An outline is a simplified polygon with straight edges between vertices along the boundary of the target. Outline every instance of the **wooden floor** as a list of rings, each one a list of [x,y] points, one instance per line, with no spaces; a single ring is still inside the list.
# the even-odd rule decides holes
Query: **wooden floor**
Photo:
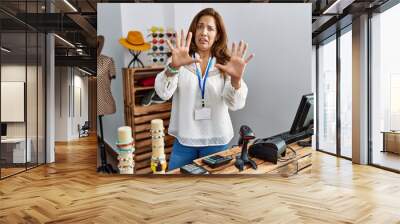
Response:
[[[26,170],[25,167],[21,168],[20,167],[14,168],[3,168],[5,167],[1,168],[1,176],[2,178],[18,173]]]
[[[29,162],[26,169],[24,165],[22,165],[24,167],[21,167],[21,165],[18,166],[20,167],[13,167],[1,168],[1,178],[5,178],[9,176],[14,175],[21,172],[25,171],[27,169],[32,169],[36,167],[38,165],[34,164],[29,164]]]
[[[57,145],[56,155],[57,163],[40,167],[0,181],[0,223],[158,223],[308,223],[400,223],[400,175],[368,166],[352,165],[350,161],[317,152],[314,156],[314,164],[310,173],[298,175],[288,178],[270,176],[202,177],[187,178],[171,177],[144,177],[99,175],[95,173],[96,155],[96,138],[85,138],[80,141]]]
[[[375,150],[373,156],[373,163],[378,165],[386,167],[397,170],[400,170],[400,155],[395,153],[389,152],[382,152],[379,150]]]

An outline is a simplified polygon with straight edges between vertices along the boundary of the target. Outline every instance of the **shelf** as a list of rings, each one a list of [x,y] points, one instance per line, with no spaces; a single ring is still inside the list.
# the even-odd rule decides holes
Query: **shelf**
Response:
[[[139,162],[141,161],[150,159],[152,155],[152,151],[150,152],[144,153],[140,155],[135,156],[135,161]],[[164,149],[164,153],[166,154],[170,154],[172,152],[172,148],[174,147],[170,146],[169,147],[165,147]]]
[[[154,89],[154,86],[148,86],[144,87],[140,86],[138,86],[134,88],[135,92],[147,90],[151,90]]]
[[[152,114],[143,116],[139,116],[134,118],[134,123],[135,125],[144,123],[149,122],[154,119],[169,119],[170,117],[171,112],[167,111],[169,112],[165,112],[157,114]]]
[[[137,155],[141,155],[145,153],[151,152],[152,150],[152,146],[150,143],[149,145],[141,147],[142,148],[139,148],[135,146],[135,154]],[[165,147],[168,147],[173,146],[175,139],[170,139],[166,141],[165,142]]]
[[[166,136],[164,137],[165,153],[168,161],[170,152],[172,151],[172,147],[175,137],[167,135],[167,133],[172,105],[171,100],[160,104],[154,104],[147,106],[140,106],[141,97],[145,95],[145,90],[153,90],[155,86],[142,86],[138,85],[143,78],[154,77],[166,68],[163,66],[157,65],[152,67],[140,68],[123,68],[123,83],[125,124],[131,127],[134,131],[133,135],[135,144],[135,162],[136,160],[135,171],[136,174],[148,174],[152,173],[150,166],[150,162],[152,150],[152,146],[151,137],[149,131],[151,126],[150,122],[154,119],[163,119]]]
[[[151,133],[148,131],[144,132],[142,132],[135,135],[135,140],[137,141],[146,139],[151,137]]]
[[[148,139],[137,141],[135,143],[135,148],[142,149],[140,148],[145,148],[152,145],[152,141],[151,138],[148,138]],[[164,142],[167,143],[172,142],[174,141],[174,137],[169,135],[165,135],[167,136],[164,136]]]
[[[141,132],[150,130],[151,126],[150,123],[146,123],[148,124],[135,125],[134,129],[135,133],[136,134]],[[165,129],[168,129],[169,121],[170,120],[166,120],[165,119],[164,124]]]
[[[151,113],[160,112],[170,111],[172,106],[172,104],[171,102],[168,102],[159,104],[154,104],[147,106],[145,106],[135,105],[134,109],[134,114],[135,116],[146,115]]]
[[[130,71],[132,71],[135,73],[135,77],[138,73],[145,72],[151,72],[157,70],[162,70],[166,67],[163,66],[158,65],[154,66],[147,66],[144,68],[122,68]]]
[[[163,66],[153,66],[155,67],[139,68],[124,68],[123,71],[124,72],[128,75],[134,74],[134,79],[136,80],[145,78],[149,77],[153,77],[155,76],[162,71],[163,71],[165,67]]]

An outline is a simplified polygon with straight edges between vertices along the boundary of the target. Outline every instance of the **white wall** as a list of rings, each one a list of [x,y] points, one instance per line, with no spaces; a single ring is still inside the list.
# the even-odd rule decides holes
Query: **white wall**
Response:
[[[73,113],[72,125],[72,129],[71,132],[72,138],[79,138],[78,125],[78,123],[81,127],[88,119],[88,77],[86,76],[78,70],[75,69],[74,82],[73,84],[75,88],[75,92],[72,94],[76,94],[77,95],[73,96],[75,100],[75,104],[74,109],[75,107],[75,113]],[[80,99],[79,99],[78,95],[77,90],[80,90]],[[81,101],[80,103],[79,100]],[[81,107],[80,109],[78,108]]]
[[[33,66],[28,66],[16,64],[6,64],[1,66],[1,82],[24,82],[26,85],[26,72],[27,70],[29,75],[34,68]],[[22,111],[22,122],[8,122],[8,136],[11,137],[11,136],[16,137],[21,137],[25,136],[25,124],[24,117],[25,107],[23,102],[22,108],[19,109],[22,110],[15,113],[21,114]],[[12,111],[8,111],[12,108],[4,107],[3,102],[2,105],[3,107],[0,106],[2,114],[14,113]],[[22,99],[24,102],[24,90],[22,90]],[[1,98],[8,97],[2,95]],[[4,120],[4,118],[1,119]]]
[[[26,101],[19,112],[26,113],[26,119],[22,122],[7,122],[7,137],[12,138],[19,138],[27,136],[31,144],[29,147],[31,148],[33,161],[36,161],[36,155],[38,154],[39,163],[44,163],[44,153],[45,148],[44,135],[45,134],[44,127],[45,124],[43,111],[44,107],[44,93],[43,84],[44,73],[42,73],[42,68],[38,66],[15,64],[3,64],[1,67],[1,81],[21,82],[25,82],[26,90]],[[6,107],[1,107],[2,112],[11,113],[15,113],[18,111],[12,111],[14,108]]]
[[[103,117],[104,140],[110,145],[115,148],[115,144],[117,137],[117,128],[124,125],[124,115],[122,75],[121,70],[125,65],[124,60],[125,49],[120,46],[118,42],[120,37],[124,36],[122,30],[123,25],[121,21],[121,15],[122,13],[121,4],[117,3],[98,3],[97,8],[97,31],[98,35],[104,35],[105,39],[105,42],[102,54],[112,57],[114,60],[116,68],[116,79],[112,79],[111,90],[116,103],[116,113],[111,115],[107,115]],[[130,20],[135,20],[134,14],[129,15]],[[148,20],[146,19],[142,19],[137,23],[142,23]],[[97,127],[98,132],[100,132],[100,127],[98,123]],[[141,15],[145,15],[143,11]],[[150,17],[148,16],[144,18]]]
[[[26,80],[26,74],[36,74],[36,67],[32,66],[28,66],[16,64],[6,64],[1,66],[1,81],[19,82],[23,82],[27,83]],[[25,137],[26,127],[28,121],[28,131],[27,135],[31,138],[30,133],[36,132],[36,119],[37,121],[36,113],[33,113],[31,108],[27,110],[27,121],[23,122],[7,122],[7,137]],[[36,101],[36,89],[29,88],[27,94],[28,98],[26,103],[29,104],[35,102],[32,106],[37,107]],[[30,85],[36,85],[36,81],[29,80]],[[1,108],[1,110],[7,110],[10,108]],[[24,110],[24,108],[21,109]]]
[[[69,67],[56,67],[55,72],[56,73],[55,80],[55,122],[56,126],[55,131],[55,141],[67,141],[79,138],[78,128],[78,124],[83,125],[88,119],[88,82],[86,77],[77,69]],[[81,98],[82,116],[79,112],[78,108],[74,107],[74,104],[79,104],[75,96],[76,92],[74,90],[79,87],[81,91]]]
[[[174,28],[174,15],[175,9],[174,4],[132,4],[126,3],[121,5],[120,26],[122,26],[122,33],[120,37],[126,37],[129,31],[134,30],[140,30],[145,37],[149,33],[149,29],[153,26],[170,27]],[[126,67],[132,58],[131,54],[127,51],[121,47],[117,40],[117,42],[109,43],[122,50],[124,59],[122,66]],[[146,56],[143,52],[139,57],[145,65],[149,65],[150,61],[150,57]],[[105,4],[107,9],[108,5],[109,4]],[[102,28],[106,30],[106,27]]]
[[[117,80],[113,82],[112,89],[117,105],[117,114],[105,117],[107,123],[115,121],[111,126],[103,125],[109,129],[105,131],[106,142],[114,144],[116,137],[116,127],[123,125],[123,107],[121,67],[127,65],[131,57],[118,43],[119,37],[125,37],[130,30],[139,30],[145,35],[149,33],[148,29],[152,26],[172,27],[176,30],[183,28],[187,30],[192,19],[197,12],[206,7],[213,7],[222,15],[227,29],[229,42],[243,40],[249,43],[249,52],[254,52],[256,56],[247,67],[244,79],[249,87],[249,92],[246,106],[243,110],[231,113],[236,135],[232,143],[236,142],[239,127],[243,124],[249,125],[255,132],[258,137],[263,137],[289,130],[302,95],[312,92],[311,85],[311,4],[210,4],[140,4],[98,4],[98,34],[104,35],[106,40],[104,54],[113,57],[117,66]],[[145,63],[149,60],[142,54],[142,59]]]
[[[69,107],[68,98],[68,88],[69,84],[68,67],[56,67],[55,70],[55,127],[56,125],[55,132],[55,141],[68,141],[68,131],[69,133],[68,126],[69,128],[68,121],[68,115],[69,117],[68,111]]]

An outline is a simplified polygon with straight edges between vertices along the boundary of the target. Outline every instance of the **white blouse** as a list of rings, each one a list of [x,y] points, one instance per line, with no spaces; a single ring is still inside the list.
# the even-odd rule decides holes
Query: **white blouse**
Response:
[[[179,73],[171,77],[167,77],[164,70],[157,75],[155,82],[155,88],[156,92],[160,98],[168,101],[173,95],[171,115],[169,126],[168,133],[176,138],[182,145],[189,146],[211,146],[227,144],[234,136],[232,124],[228,110],[229,109],[233,111],[242,109],[245,105],[248,90],[247,86],[243,80],[241,80],[241,87],[237,90],[231,85],[230,76],[224,78],[215,66],[216,61],[214,57],[211,61],[208,77],[206,81],[205,97],[205,107],[211,108],[211,119],[207,120],[195,120],[194,114],[196,109],[201,108],[201,93],[198,80],[195,69],[195,64],[183,66],[179,69]]]

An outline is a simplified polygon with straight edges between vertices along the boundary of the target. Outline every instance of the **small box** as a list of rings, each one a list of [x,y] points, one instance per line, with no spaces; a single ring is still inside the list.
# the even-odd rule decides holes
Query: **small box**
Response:
[[[187,164],[180,168],[181,173],[186,174],[208,174],[208,171],[203,168],[200,166],[196,164],[192,163],[193,164]]]

